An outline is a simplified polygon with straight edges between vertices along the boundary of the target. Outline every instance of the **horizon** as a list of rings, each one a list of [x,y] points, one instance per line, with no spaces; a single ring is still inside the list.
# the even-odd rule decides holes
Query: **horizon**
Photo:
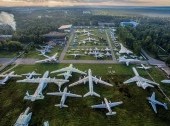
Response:
[[[165,7],[170,6],[170,1],[168,0],[157,0],[156,2],[153,0],[0,0],[0,7],[27,7],[31,6],[47,7],[76,7],[80,6],[93,7],[120,7],[118,6],[126,7],[130,6],[137,7],[160,7],[158,6]]]

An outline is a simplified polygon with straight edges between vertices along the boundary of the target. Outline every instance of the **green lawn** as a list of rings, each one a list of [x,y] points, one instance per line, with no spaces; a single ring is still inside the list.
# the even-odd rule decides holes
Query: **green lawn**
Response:
[[[70,107],[61,109],[53,105],[60,103],[60,97],[54,96],[49,96],[45,95],[48,92],[52,92],[58,89],[55,84],[49,84],[45,90],[44,90],[45,99],[33,102],[22,100],[27,90],[31,95],[36,89],[38,84],[28,84],[16,83],[15,80],[10,80],[8,84],[0,87],[0,102],[1,100],[0,109],[0,126],[9,126],[14,124],[20,113],[24,111],[28,106],[31,107],[31,111],[33,112],[32,118],[29,126],[41,126],[44,121],[48,120],[51,126],[111,126],[115,125],[122,126],[168,126],[170,123],[170,110],[166,111],[161,107],[158,107],[158,114],[154,113],[149,103],[147,102],[146,97],[151,95],[152,91],[156,91],[156,96],[160,101],[165,101],[164,97],[155,89],[151,89],[145,90],[138,88],[135,84],[129,85],[123,85],[123,81],[130,78],[134,75],[131,69],[131,66],[127,67],[123,65],[111,65],[89,64],[78,64],[74,65],[81,70],[86,71],[90,68],[92,69],[94,75],[98,77],[102,77],[102,79],[111,83],[115,86],[111,88],[106,86],[100,85],[94,85],[94,89],[97,93],[101,94],[101,98],[94,97],[78,98],[68,98],[65,103]],[[37,64],[35,65],[21,65],[14,69],[18,74],[29,72],[33,70],[40,73],[43,73],[47,70],[51,71],[57,69],[67,66],[69,64]],[[104,109],[91,109],[90,106],[94,104],[100,104],[104,97],[105,97],[112,101],[123,101],[123,104],[119,106],[112,109],[112,110],[117,112],[117,115],[108,117],[104,114],[108,111]],[[88,85],[81,84],[83,85],[75,86],[68,89],[73,93],[79,94],[83,95],[88,92]],[[154,78],[158,83],[166,76],[158,70],[154,68],[154,69],[148,71]],[[69,84],[79,79],[79,74],[73,74],[73,77],[71,77]],[[147,74],[144,70],[140,70],[139,72],[141,76],[149,78]],[[108,70],[115,70],[116,73],[112,75],[108,74]],[[167,92],[170,97],[170,90]],[[55,74],[52,74],[51,77],[55,76]],[[68,85],[67,83],[63,88]]]
[[[15,58],[13,57],[17,56],[17,52],[13,52],[5,51],[0,51],[0,58]]]

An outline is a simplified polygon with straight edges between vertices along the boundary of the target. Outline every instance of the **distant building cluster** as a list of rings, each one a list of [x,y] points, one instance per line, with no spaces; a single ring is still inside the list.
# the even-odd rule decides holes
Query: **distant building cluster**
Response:
[[[131,21],[129,22],[122,22],[121,21],[120,26],[125,27],[126,26],[130,26],[134,27],[134,28],[138,26],[139,23],[135,22],[136,21]]]

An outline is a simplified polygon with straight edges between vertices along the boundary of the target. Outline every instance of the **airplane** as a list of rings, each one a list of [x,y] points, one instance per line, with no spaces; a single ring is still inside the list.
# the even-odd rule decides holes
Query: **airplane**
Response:
[[[133,52],[124,47],[122,43],[120,43],[121,48],[119,52],[120,54],[124,53],[128,54],[132,54]]]
[[[81,41],[89,41],[87,42],[95,41],[99,41],[94,38],[89,37]]]
[[[84,54],[76,53],[72,53],[74,54],[68,54],[66,55],[74,56],[74,58],[76,58],[80,56],[84,56]]]
[[[32,79],[34,76],[38,76],[42,74],[39,74],[34,71],[33,72],[25,73],[27,74],[22,74],[24,77],[25,75],[27,79]]]
[[[95,35],[89,32],[86,33],[82,35],[87,36],[89,37],[91,36],[95,36]]]
[[[49,62],[54,62],[52,61],[57,62],[58,62],[57,58],[55,58],[59,56],[57,56],[58,54],[57,52],[56,54],[50,57],[51,56],[44,55],[42,55],[46,57],[46,59],[36,61],[36,63],[43,63],[46,62],[44,63]]]
[[[101,103],[103,104],[93,105],[92,104],[91,108],[104,108],[108,110],[109,112],[105,114],[108,115],[115,115],[116,113],[117,112],[113,112],[111,109],[111,108],[119,105],[123,103],[122,101],[118,102],[113,102],[109,101],[105,98],[104,97],[104,102]]]
[[[84,44],[88,43],[87,42],[83,40],[82,42],[79,42],[79,45]]]
[[[147,97],[147,99],[151,105],[155,113],[157,113],[157,109],[156,106],[157,104],[161,106],[163,106],[167,111],[168,108],[166,103],[162,103],[156,100],[155,97],[155,92],[153,92],[151,96],[152,97]]]
[[[49,122],[47,121],[43,123],[43,126],[49,126]]]
[[[14,125],[15,126],[28,126],[29,124],[30,119],[31,121],[32,112],[28,113],[30,109],[29,106],[25,111],[24,113],[21,113],[16,122]]]
[[[41,53],[38,55],[44,55],[48,52],[52,52],[48,49],[37,49],[35,50]]]
[[[113,56],[112,55],[112,54],[108,52],[105,54],[103,54],[107,57]]]
[[[54,106],[62,108],[63,107],[68,107],[68,106],[64,104],[67,97],[83,97],[81,95],[73,94],[69,92],[67,92],[67,87],[65,87],[63,91],[64,92],[55,92],[47,93],[47,95],[53,95],[58,96],[62,96],[61,99],[60,104],[57,104]]]
[[[20,75],[14,74],[14,71],[11,72],[7,74],[1,74],[0,77],[4,77],[4,79],[0,80],[0,85],[5,85],[8,80],[12,78],[23,77]]]
[[[126,63],[126,64],[128,67],[130,63],[140,63],[141,61],[137,59],[127,59],[124,57],[119,57],[118,61],[121,63]]]
[[[163,80],[160,82],[165,83],[169,83],[170,85],[170,80]]]
[[[65,80],[53,78],[48,77],[49,75],[49,71],[46,71],[42,77],[43,78],[36,78],[30,79],[18,80],[17,82],[32,83],[39,83],[39,84],[34,94],[32,95],[29,94],[27,90],[26,95],[24,98],[25,100],[29,100],[33,101],[41,99],[44,99],[44,97],[42,93],[42,92],[46,87],[48,83],[54,83],[58,85],[59,87],[59,91],[61,86],[62,85],[67,82],[69,81],[67,80]]]
[[[144,64],[141,64],[141,67],[137,67],[135,68],[145,69],[146,70],[152,68],[149,66],[144,66]]]
[[[107,46],[104,50],[108,52],[109,51],[111,51]]]
[[[92,76],[92,72],[90,68],[88,71],[88,76],[83,78],[83,79],[80,80],[69,85],[69,87],[70,87],[83,83],[85,84],[88,80],[89,84],[88,82],[89,86],[89,92],[84,95],[83,97],[90,96],[94,96],[92,95],[99,97],[100,97],[100,95],[93,91],[93,87],[94,83],[93,83],[94,81],[97,85],[97,83],[103,84],[109,86],[113,86],[113,85],[101,80],[102,79],[95,78],[97,77]]]
[[[86,73],[77,69],[78,68],[73,67],[73,64],[68,65],[70,66],[57,70],[50,72],[53,73],[65,72],[58,75],[59,76],[63,75],[66,81],[67,80],[68,80],[69,77],[71,77],[73,72],[86,75]]]
[[[97,53],[99,54],[95,54],[94,56],[97,60],[98,59],[104,58],[104,55],[101,53]]]
[[[132,69],[135,75],[135,76],[124,82],[124,84],[127,84],[132,82],[136,82],[136,83],[138,87],[143,87],[141,88],[146,89],[148,87],[154,87],[154,85],[157,85],[158,87],[159,84],[155,82],[149,80],[139,76],[139,75],[136,69],[133,67]]]

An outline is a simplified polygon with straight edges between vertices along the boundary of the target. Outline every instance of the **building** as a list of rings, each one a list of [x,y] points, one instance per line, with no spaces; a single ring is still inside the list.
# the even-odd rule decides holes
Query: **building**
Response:
[[[45,42],[48,42],[53,43],[57,45],[65,45],[67,40],[67,36],[66,38],[67,34],[65,33],[64,33],[53,31],[54,32],[50,32],[46,34],[42,35],[43,38]]]
[[[124,27],[127,26],[131,26],[135,28],[136,27],[138,26],[136,25],[140,24],[134,21],[129,21],[131,22],[122,22],[121,21],[120,26]]]
[[[72,25],[63,25],[58,28],[58,29],[65,32],[70,32],[71,31]]]

